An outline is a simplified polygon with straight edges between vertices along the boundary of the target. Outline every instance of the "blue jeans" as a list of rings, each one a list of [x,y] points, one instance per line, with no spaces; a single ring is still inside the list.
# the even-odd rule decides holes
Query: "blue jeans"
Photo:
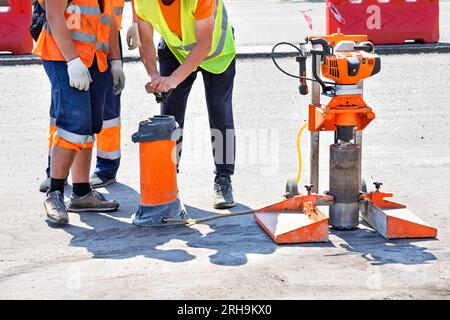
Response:
[[[115,178],[120,164],[121,155],[120,154],[120,137],[115,136],[109,137],[105,137],[105,134],[97,135],[97,158],[95,172],[99,176],[110,179]],[[107,80],[106,97],[103,115],[103,128],[111,128],[109,124],[114,121],[114,125],[119,132],[120,130],[121,95],[115,95],[112,88],[114,87],[112,74],[108,71]],[[117,140],[112,142],[117,145],[116,149],[112,152],[105,152],[99,148],[101,139],[112,139]]]
[[[198,72],[201,72],[204,80],[205,93],[211,132],[211,141],[213,145],[213,153],[216,170],[215,171],[216,175],[223,175],[230,176],[234,174],[235,164],[236,138],[235,140],[233,113],[232,104],[233,88],[235,73],[235,60],[233,60],[229,67],[221,74],[213,74],[201,68],[200,67],[174,89],[167,101],[161,105],[161,114],[174,116],[181,128],[183,128],[186,108],[189,94]],[[180,64],[162,39],[158,48],[158,54],[160,69],[161,76],[169,76]],[[178,142],[179,150],[181,156],[181,145],[183,137],[181,136]],[[214,140],[219,131],[222,136],[222,140]]]
[[[120,165],[121,154],[120,141],[120,132],[119,136],[111,137],[106,137],[103,135],[97,136],[97,158],[96,167],[94,172],[99,176],[110,179],[115,178]],[[121,94],[116,96],[113,91],[113,87],[114,87],[112,74],[108,73],[108,80],[105,105],[103,114],[104,128],[110,128],[111,122],[115,122],[113,125],[119,126],[118,130],[120,131],[121,96]],[[98,148],[101,139],[115,139],[119,140],[113,142],[118,145],[115,151],[106,153]],[[120,32],[119,33],[119,45],[122,61],[123,59],[123,53]]]

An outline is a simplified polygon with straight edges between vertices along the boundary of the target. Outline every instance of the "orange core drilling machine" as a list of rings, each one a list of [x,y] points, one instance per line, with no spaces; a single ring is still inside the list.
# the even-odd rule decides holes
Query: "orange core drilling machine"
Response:
[[[308,80],[313,81],[311,93],[312,99],[308,112],[308,126],[311,136],[310,167],[310,184],[306,186],[307,194],[299,194],[297,180],[288,180],[285,199],[278,203],[259,210],[254,213],[256,220],[276,243],[322,242],[328,240],[328,224],[337,229],[351,230],[358,226],[360,215],[372,227],[387,239],[404,238],[435,238],[438,230],[428,225],[400,204],[385,199],[394,195],[380,191],[381,183],[375,182],[375,191],[368,192],[367,187],[361,178],[361,160],[362,132],[375,117],[374,111],[363,101],[363,80],[375,75],[381,71],[380,57],[374,53],[374,45],[367,41],[367,35],[345,35],[339,33],[326,36],[310,36],[299,48],[289,43],[281,43],[277,45],[286,44],[295,47],[299,52],[298,60],[300,75],[295,77],[300,79],[299,93],[306,96],[310,91],[307,85]],[[318,194],[319,176],[319,144],[321,131],[334,131],[334,144],[330,145],[329,191],[325,194]],[[311,45],[312,67],[313,79],[306,78],[306,45],[309,41]],[[319,209],[319,205],[329,205],[329,212],[328,216]],[[332,99],[325,105],[321,104],[321,94]],[[279,67],[273,55],[274,64],[283,72],[292,76]]]

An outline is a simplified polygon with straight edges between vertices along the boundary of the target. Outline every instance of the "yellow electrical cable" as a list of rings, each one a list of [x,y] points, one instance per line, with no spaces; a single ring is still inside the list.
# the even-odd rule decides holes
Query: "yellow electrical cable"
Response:
[[[210,216],[205,218],[195,219],[163,219],[163,223],[170,225],[172,223],[182,223],[190,225],[228,217],[238,216],[251,214],[255,212],[254,210],[248,210],[244,211]],[[298,165],[298,173],[296,183],[299,184],[302,174],[302,157],[301,146],[300,141],[301,143],[301,137],[309,122],[306,122],[301,128],[298,133],[297,138],[297,143]]]
[[[297,146],[298,164],[298,172],[296,181],[297,185],[299,184],[301,179],[302,173],[302,160],[301,143],[301,137],[303,133],[303,132],[308,125],[308,122],[306,122],[301,128],[298,133],[297,138]]]

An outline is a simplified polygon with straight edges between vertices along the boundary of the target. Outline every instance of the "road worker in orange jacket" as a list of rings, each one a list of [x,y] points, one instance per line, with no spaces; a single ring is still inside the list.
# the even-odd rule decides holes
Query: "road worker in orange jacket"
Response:
[[[116,182],[116,176],[119,168],[121,156],[121,94],[115,95],[113,91],[113,78],[111,74],[108,78],[108,84],[105,102],[102,131],[96,136],[97,158],[95,171],[90,178],[91,187],[96,188],[106,187]],[[53,135],[56,130],[56,120],[54,104],[52,100],[50,111],[49,148],[48,165],[46,171],[46,179],[40,184],[39,189],[42,192],[47,192],[50,187],[50,171],[51,151],[53,144]],[[134,16],[127,31],[126,39],[129,51],[137,48],[139,44],[139,38],[137,24],[137,18]],[[120,31],[122,25],[122,20],[125,0],[114,0],[114,12],[117,25]],[[122,56],[122,47],[120,44],[120,50]]]
[[[119,48],[118,30],[115,17],[114,0],[38,0],[45,9],[47,20],[36,44],[33,53],[42,58],[45,70],[51,83],[52,99],[55,110],[55,130],[51,155],[50,186],[44,203],[48,220],[54,224],[63,225],[69,223],[68,211],[76,212],[93,211],[114,211],[120,206],[116,201],[108,200],[90,187],[89,176],[92,149],[96,134],[100,133],[103,125],[104,109],[108,83],[108,76],[112,74],[114,94],[119,95],[124,88],[125,80]],[[73,190],[67,205],[64,201],[64,185],[70,170],[72,174]]]

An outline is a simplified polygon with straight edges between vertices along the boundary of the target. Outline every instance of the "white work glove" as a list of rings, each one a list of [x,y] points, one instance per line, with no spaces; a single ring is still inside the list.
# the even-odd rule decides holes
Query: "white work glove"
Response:
[[[127,33],[126,40],[128,47],[129,50],[133,50],[139,47],[139,39],[138,24],[135,22],[133,22],[128,29]]]
[[[92,80],[89,70],[83,63],[79,57],[67,62],[68,69],[67,70],[69,77],[70,82],[70,86],[77,89],[81,91],[88,91],[90,87]]]
[[[115,95],[119,95],[123,90],[125,86],[125,75],[123,69],[123,64],[121,60],[115,60],[111,61],[111,73],[113,77],[114,86],[113,90]]]

